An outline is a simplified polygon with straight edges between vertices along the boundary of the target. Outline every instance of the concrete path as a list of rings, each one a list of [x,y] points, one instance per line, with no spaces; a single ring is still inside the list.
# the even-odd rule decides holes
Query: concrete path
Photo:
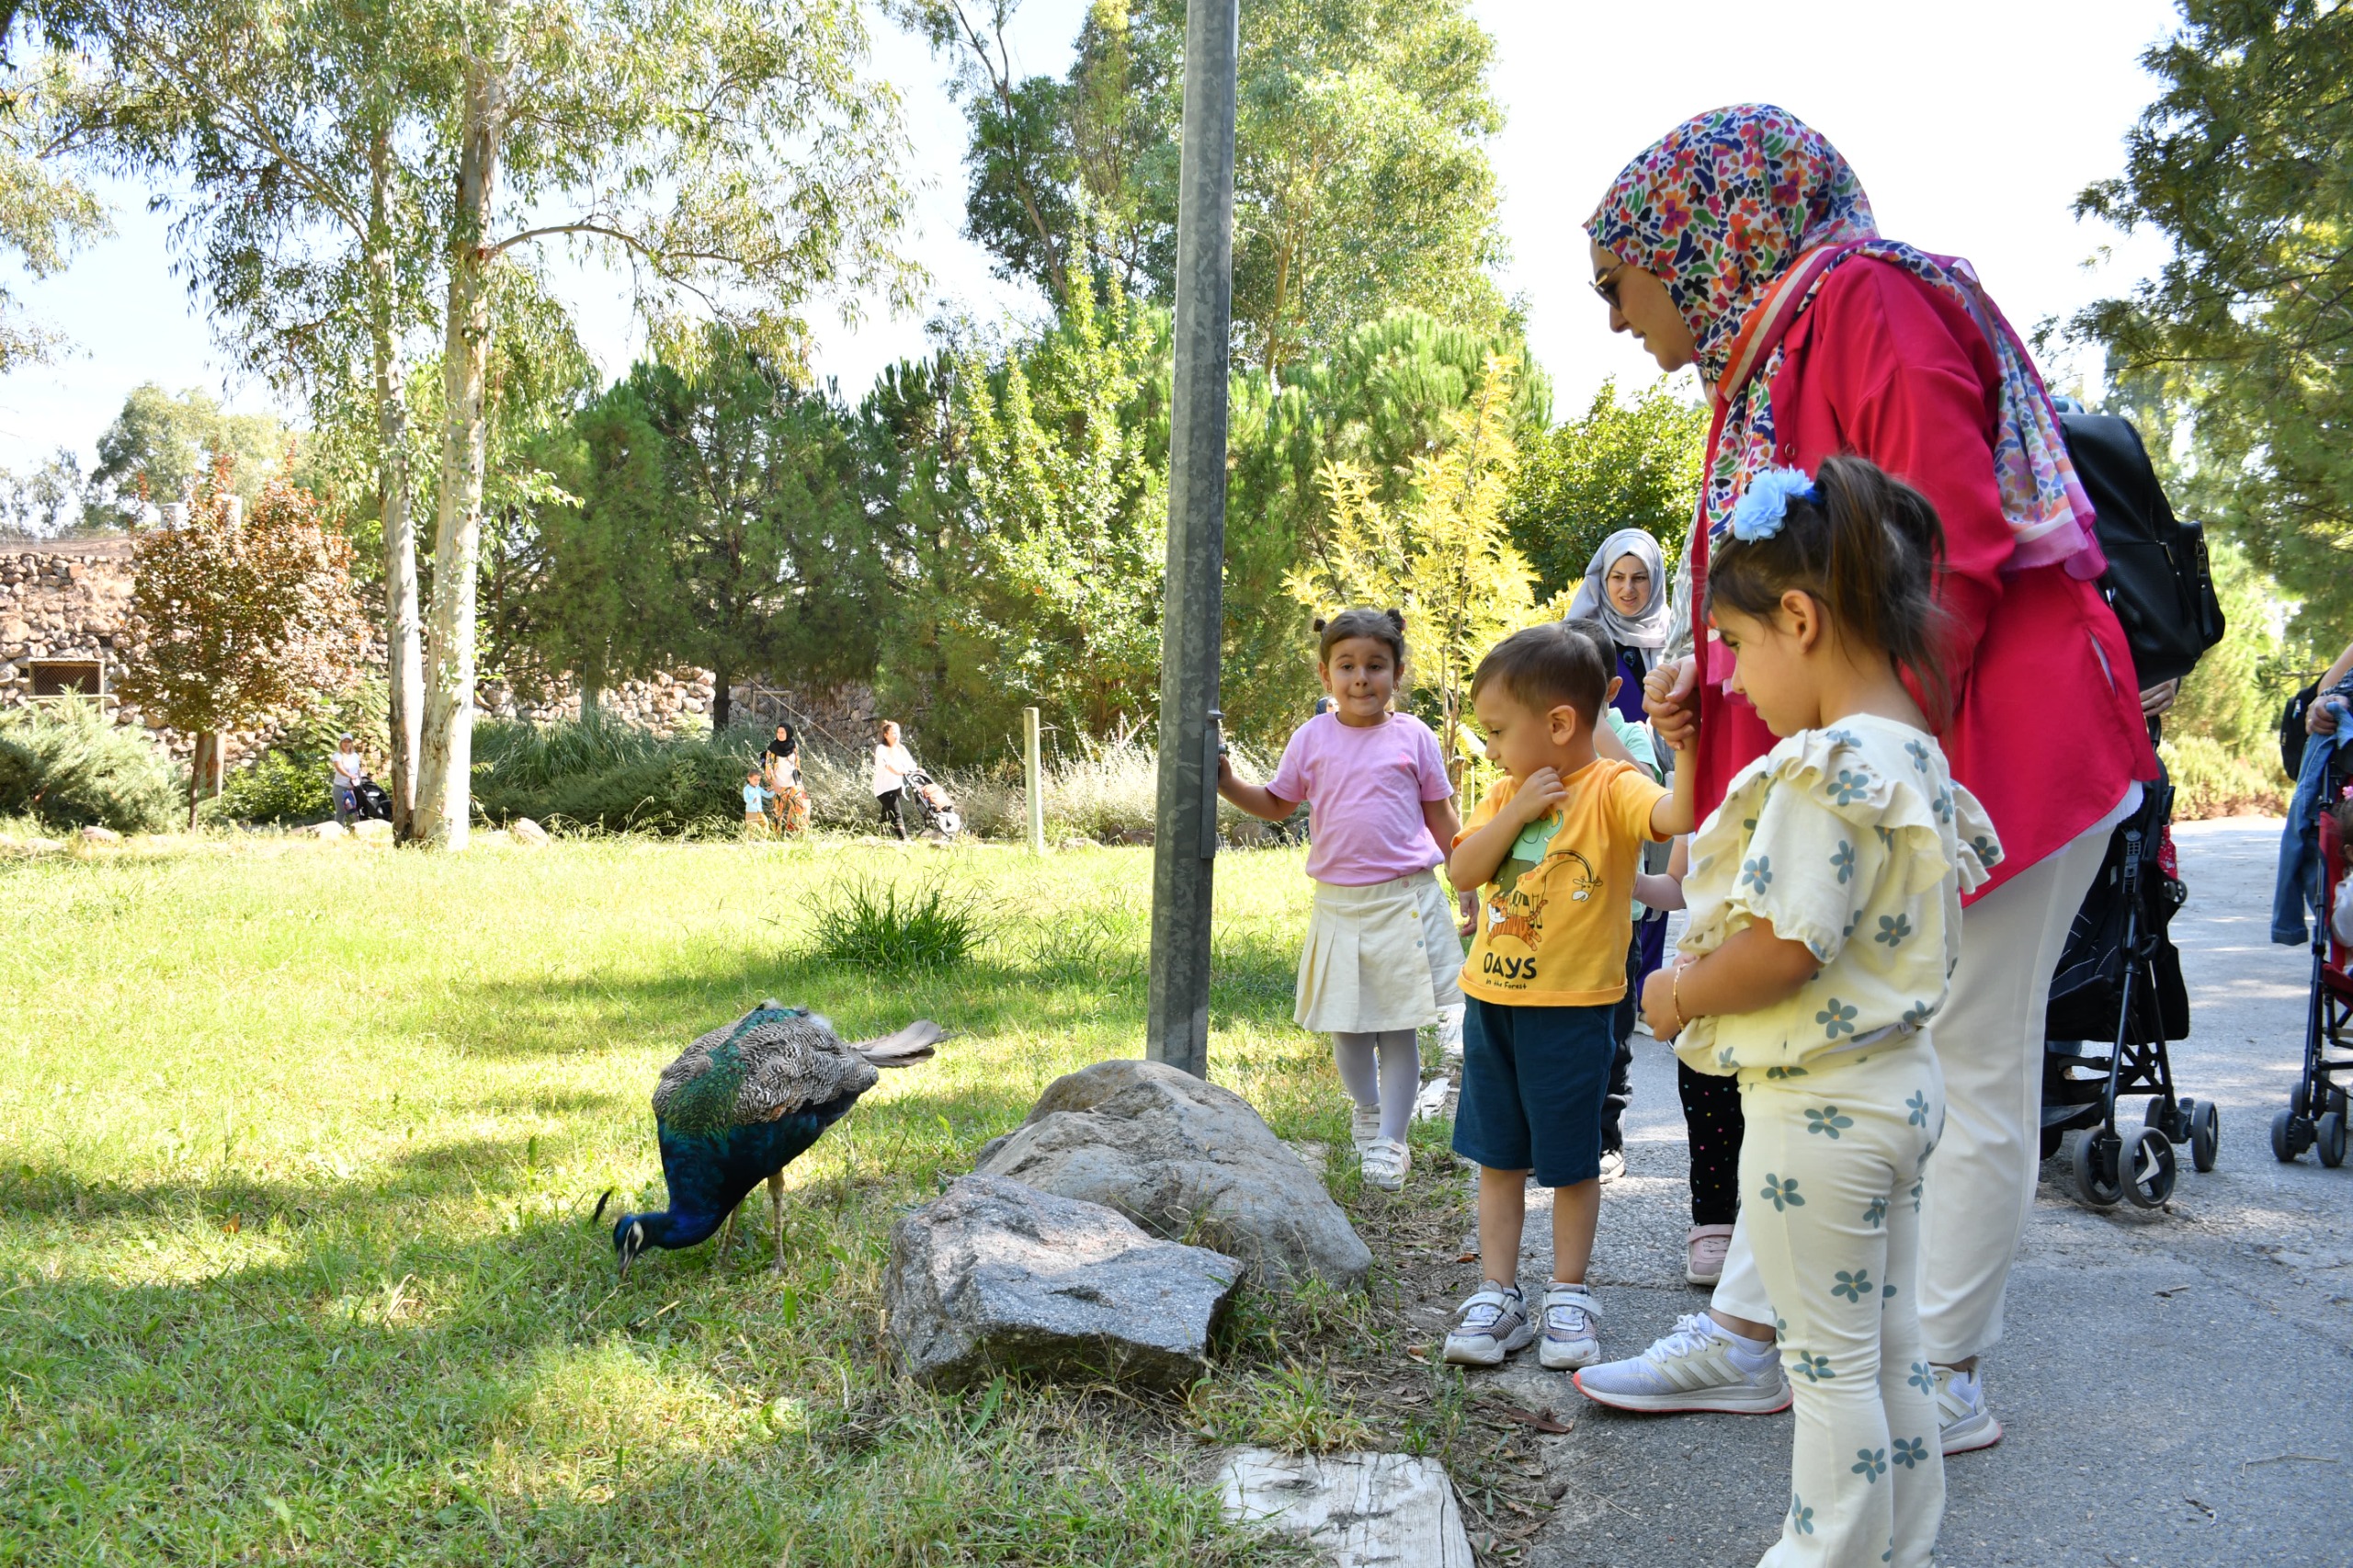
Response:
[[[1951,1460],[1941,1568],[2128,1564],[2293,1568],[2353,1562],[2353,1159],[2340,1171],[2274,1161],[2267,1130],[2298,1074],[2310,957],[2267,940],[2278,823],[2245,818],[2176,830],[2189,902],[2173,925],[2190,987],[2195,1034],[2172,1055],[2180,1092],[2219,1105],[2222,1149],[2214,1173],[2183,1172],[2169,1212],[2088,1211],[2066,1198],[2058,1164],[2048,1165],[2036,1215],[2009,1290],[2006,1339],[1987,1360],[1989,1393],[2009,1434],[1998,1448]],[[1785,1503],[1790,1416],[1629,1417],[1593,1406],[1530,1358],[1490,1378],[1526,1405],[1576,1418],[1574,1433],[1544,1443],[1559,1511],[1524,1559],[1534,1567],[1752,1563],[1775,1537]],[[1706,1300],[1681,1281],[1687,1209],[1682,1124],[1669,1051],[1640,1037],[1627,1178],[1607,1192],[1597,1267],[1607,1354],[1631,1354]],[[1549,1214],[1532,1200],[1523,1282],[1539,1290],[1549,1270]]]

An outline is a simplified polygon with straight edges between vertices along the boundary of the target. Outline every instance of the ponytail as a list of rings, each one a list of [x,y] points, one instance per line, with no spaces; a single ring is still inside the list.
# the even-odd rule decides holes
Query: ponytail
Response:
[[[1753,490],[1771,490],[1782,501],[1778,524],[1768,515],[1745,531],[1736,514],[1733,533],[1712,544],[1708,578],[1707,611],[1723,608],[1758,619],[1770,620],[1784,593],[1795,589],[1814,597],[1848,647],[1876,651],[1916,681],[1931,725],[1940,729],[1949,716],[1951,694],[1942,658],[1947,619],[1935,600],[1935,580],[1944,562],[1940,519],[1927,498],[1860,457],[1825,459],[1809,487],[1801,472],[1772,470],[1751,480]]]

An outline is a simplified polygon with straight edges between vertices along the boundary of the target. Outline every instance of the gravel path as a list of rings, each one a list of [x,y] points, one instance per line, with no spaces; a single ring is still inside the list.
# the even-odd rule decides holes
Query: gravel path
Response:
[[[1950,1461],[1950,1501],[1938,1561],[1946,1568],[1999,1564],[2298,1565],[2353,1562],[2353,1165],[2328,1172],[2310,1154],[2284,1167],[2270,1154],[2268,1124],[2292,1085],[2300,1062],[2310,957],[2267,940],[2278,822],[2243,818],[2176,829],[2189,903],[2173,924],[2191,993],[2195,1033],[2173,1053],[2179,1090],[2221,1108],[2222,1153],[2214,1173],[2184,1172],[2167,1210],[2090,1212],[2065,1197],[2059,1165],[2047,1165],[2037,1213],[2009,1289],[2007,1338],[1987,1360],[1989,1392],[2009,1434],[1998,1448]],[[1751,1563],[1774,1538],[1784,1502],[1790,1417],[1629,1417],[1593,1406],[1530,1358],[1483,1378],[1527,1406],[1574,1417],[1574,1432],[1545,1440],[1547,1479],[1560,1510],[1521,1559],[1536,1568]],[[1608,1191],[1596,1269],[1608,1352],[1630,1355],[1705,1299],[1680,1280],[1687,1210],[1682,1129],[1669,1051],[1640,1038],[1627,1178]],[[1539,1290],[1549,1267],[1549,1213],[1532,1192],[1524,1282]]]

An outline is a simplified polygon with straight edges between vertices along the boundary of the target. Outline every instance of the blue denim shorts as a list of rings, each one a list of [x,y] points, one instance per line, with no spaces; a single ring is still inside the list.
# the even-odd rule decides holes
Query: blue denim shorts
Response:
[[[1456,1154],[1495,1171],[1533,1170],[1538,1183],[1551,1188],[1575,1185],[1598,1177],[1603,1108],[1616,1044],[1612,1005],[1569,1006],[1506,1006],[1471,996],[1465,1000],[1463,1071],[1451,1145]]]

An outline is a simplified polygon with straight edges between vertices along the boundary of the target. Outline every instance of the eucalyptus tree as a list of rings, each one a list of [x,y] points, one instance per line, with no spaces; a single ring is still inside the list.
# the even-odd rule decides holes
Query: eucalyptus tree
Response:
[[[63,267],[77,244],[109,229],[105,210],[88,187],[59,168],[59,154],[71,148],[79,127],[72,108],[80,93],[73,61],[41,52],[22,68],[0,59],[0,254],[7,254],[34,278],[48,277]],[[62,339],[25,312],[8,290],[0,287],[0,372],[48,358]],[[0,38],[7,35],[14,6],[0,7]]]
[[[869,42],[856,0],[451,0],[443,36],[457,71],[452,94],[431,123],[454,183],[443,243],[444,422],[437,496],[436,585],[417,819],[420,835],[455,847],[467,836],[473,691],[475,580],[483,519],[492,268],[516,252],[561,240],[624,262],[657,341],[683,341],[691,314],[716,315],[742,338],[791,362],[805,355],[810,301],[829,292],[845,302],[879,291],[895,306],[912,306],[917,268],[896,249],[908,199],[897,172],[904,143],[894,93],[861,74]]]
[[[151,202],[172,216],[171,238],[191,292],[204,302],[222,348],[321,413],[356,391],[371,416],[375,504],[381,528],[392,744],[388,784],[397,827],[411,830],[422,717],[422,628],[409,462],[406,377],[432,314],[437,233],[446,222],[447,196],[423,107],[447,100],[455,76],[429,8],[403,0],[290,4],[284,0],[39,0],[29,8],[59,45],[86,52],[96,70],[77,82],[74,109],[83,143],[123,175],[165,176]]]

